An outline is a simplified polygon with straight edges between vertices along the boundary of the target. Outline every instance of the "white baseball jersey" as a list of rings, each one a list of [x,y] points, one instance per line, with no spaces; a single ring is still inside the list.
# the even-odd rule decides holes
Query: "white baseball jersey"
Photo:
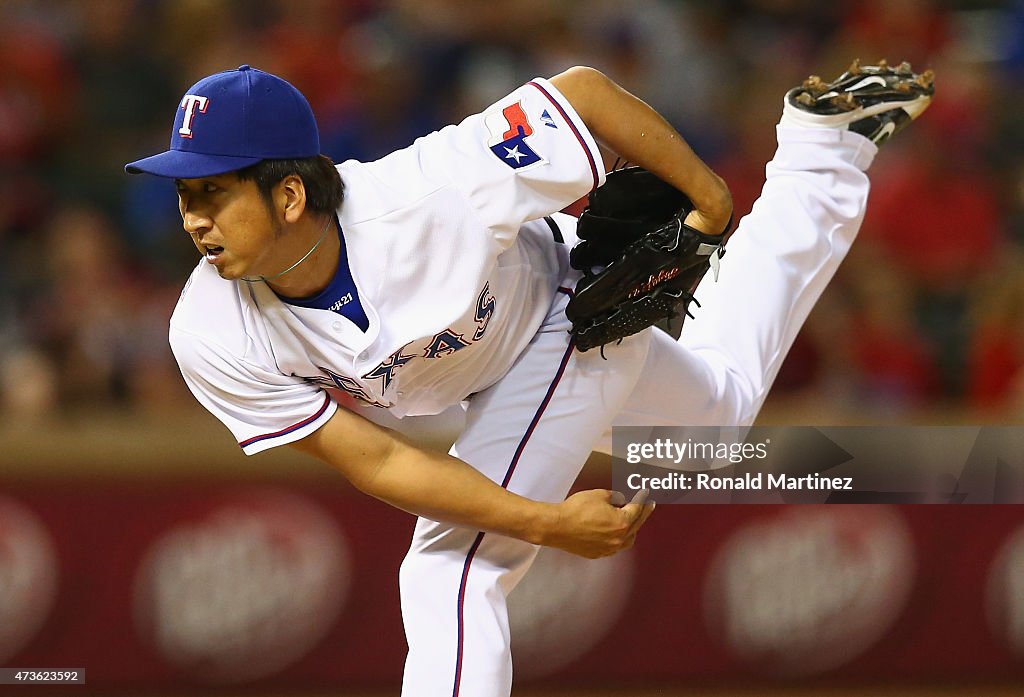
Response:
[[[493,384],[507,372],[543,322],[566,268],[550,228],[541,218],[568,205],[605,181],[597,144],[569,103],[549,82],[538,77],[478,115],[419,139],[411,146],[372,163],[348,161],[338,166],[347,193],[337,214],[344,255],[339,269],[338,297],[323,297],[318,305],[279,298],[264,282],[225,281],[203,260],[192,273],[171,320],[170,343],[186,382],[197,399],[230,429],[247,455],[300,439],[323,425],[337,409],[324,387],[339,388],[364,401],[388,408],[398,416],[436,413]]]

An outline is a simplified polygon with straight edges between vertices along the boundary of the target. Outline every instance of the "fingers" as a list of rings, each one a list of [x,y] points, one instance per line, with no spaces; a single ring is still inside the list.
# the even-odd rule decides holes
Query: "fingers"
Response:
[[[617,491],[609,491],[607,494],[607,499],[610,504],[616,507],[622,507],[627,506],[624,493]],[[629,503],[632,504],[644,504],[650,492],[646,489],[641,489],[636,492],[633,498]]]
[[[644,504],[649,496],[649,489],[644,488],[637,491],[633,498],[630,502],[632,504]]]
[[[655,504],[653,503],[642,506],[640,514],[631,525],[626,535],[624,543],[620,550],[627,550],[632,548],[640,529],[654,510]]]
[[[649,504],[644,505],[643,510],[640,517],[632,529],[637,532],[641,526],[646,522],[655,509],[656,503],[652,502]]]
[[[650,491],[643,489],[636,492],[628,504],[624,493],[607,490],[594,490],[579,492],[570,497],[566,502],[574,512],[572,517],[580,517],[576,524],[582,524],[584,529],[590,528],[589,535],[598,534],[603,540],[592,539],[588,545],[574,545],[563,546],[564,549],[589,558],[608,556],[632,547],[639,530],[656,507],[653,502],[647,503]],[[606,506],[614,507],[610,511]]]
[[[649,517],[655,508],[655,504],[651,503],[643,506],[637,505],[635,509],[629,512],[632,518],[626,535],[635,536],[639,530]],[[622,510],[628,510],[632,508],[631,504]]]
[[[640,528],[646,521],[654,510],[656,505],[654,502],[647,504],[646,502],[650,492],[645,489],[641,489],[634,495],[633,500],[622,510],[628,513],[629,518],[631,519],[627,536],[634,539]]]

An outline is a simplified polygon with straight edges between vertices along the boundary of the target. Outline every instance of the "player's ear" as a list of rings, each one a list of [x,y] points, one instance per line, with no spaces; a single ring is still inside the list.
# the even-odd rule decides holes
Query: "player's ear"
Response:
[[[288,175],[275,186],[275,193],[274,200],[276,209],[288,223],[294,223],[298,221],[305,209],[306,203],[306,192],[303,180],[298,175]]]

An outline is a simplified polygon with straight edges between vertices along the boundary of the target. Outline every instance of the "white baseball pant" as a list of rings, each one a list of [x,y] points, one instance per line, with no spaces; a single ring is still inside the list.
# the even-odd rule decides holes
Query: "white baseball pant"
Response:
[[[568,289],[558,291],[545,324],[503,380],[475,396],[469,403],[465,428],[451,452],[515,493],[537,500],[562,501],[604,431],[611,425],[726,426],[752,424],[800,327],[852,244],[863,218],[869,187],[865,172],[878,149],[866,139],[847,131],[778,127],[778,150],[768,166],[763,192],[730,241],[717,284],[708,273],[696,293],[702,307],[687,321],[678,343],[654,328],[605,349],[606,361],[596,349],[582,354],[571,348],[564,311]],[[506,596],[527,571],[538,548],[518,540],[420,519],[400,573],[403,618],[409,647],[402,697],[507,697],[512,689],[512,669]]]

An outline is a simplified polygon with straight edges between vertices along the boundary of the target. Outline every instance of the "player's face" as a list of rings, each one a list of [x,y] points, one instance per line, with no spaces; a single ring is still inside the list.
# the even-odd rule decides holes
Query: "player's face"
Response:
[[[220,276],[227,279],[236,279],[246,276],[270,275],[281,269],[281,261],[277,259],[276,249],[282,227],[273,217],[254,181],[241,181],[232,173],[211,177],[175,180],[184,228],[199,251],[209,263],[215,266]]]

